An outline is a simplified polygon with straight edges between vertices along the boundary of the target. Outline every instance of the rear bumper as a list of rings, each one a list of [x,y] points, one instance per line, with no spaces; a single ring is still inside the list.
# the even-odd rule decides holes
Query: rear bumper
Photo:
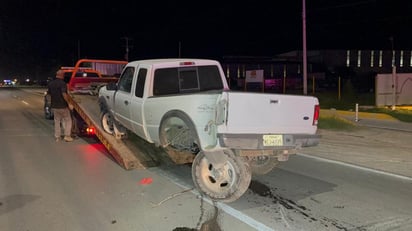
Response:
[[[319,145],[320,135],[300,134],[288,134],[276,135],[281,137],[282,142],[275,145],[264,145],[264,140],[263,136],[268,134],[218,134],[218,138],[221,146],[236,149],[283,149],[297,149],[303,147],[307,147]]]

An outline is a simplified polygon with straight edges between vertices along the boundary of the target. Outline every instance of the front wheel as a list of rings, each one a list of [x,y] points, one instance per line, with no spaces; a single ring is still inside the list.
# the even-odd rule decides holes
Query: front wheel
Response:
[[[212,162],[210,162],[204,152],[199,152],[196,156],[192,164],[192,177],[195,185],[201,192],[209,197],[213,200],[225,202],[233,202],[242,196],[248,188],[251,181],[251,171],[249,165],[240,157],[235,156],[231,150],[225,150],[223,154],[227,156],[225,158],[225,163],[219,166],[215,166]]]
[[[103,111],[101,115],[101,124],[104,131],[109,134],[113,135],[114,133],[114,119],[111,113],[107,111]]]

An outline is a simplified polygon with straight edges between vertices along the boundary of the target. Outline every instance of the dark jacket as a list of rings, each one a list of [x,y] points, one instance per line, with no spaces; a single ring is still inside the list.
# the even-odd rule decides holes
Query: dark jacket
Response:
[[[61,79],[56,78],[50,82],[49,81],[47,94],[51,94],[51,108],[61,109],[62,108],[66,108],[69,106],[68,105],[62,94],[67,93],[67,84]]]

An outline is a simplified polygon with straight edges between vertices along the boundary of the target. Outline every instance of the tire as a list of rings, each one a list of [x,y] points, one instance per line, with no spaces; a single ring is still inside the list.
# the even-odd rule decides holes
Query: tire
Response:
[[[193,123],[189,117],[185,113],[177,111],[172,111],[165,114],[161,121],[159,129],[159,134],[160,144],[162,147],[172,149],[179,152],[185,152],[189,151],[194,154],[199,153],[199,141],[195,127]]]
[[[113,135],[114,133],[114,119],[112,115],[109,111],[103,111],[101,114],[101,124],[104,131],[109,134]]]
[[[192,164],[192,177],[195,185],[199,191],[214,200],[228,203],[236,200],[244,194],[250,185],[252,174],[248,163],[240,157],[235,156],[231,150],[225,150],[224,154],[227,158],[226,163],[219,169],[214,168],[213,164],[208,160],[203,152],[199,152],[196,156]]]
[[[258,157],[248,158],[250,167],[251,167],[252,174],[261,175],[267,174],[268,173],[274,169],[278,164],[279,163],[276,157],[266,156],[256,156]]]

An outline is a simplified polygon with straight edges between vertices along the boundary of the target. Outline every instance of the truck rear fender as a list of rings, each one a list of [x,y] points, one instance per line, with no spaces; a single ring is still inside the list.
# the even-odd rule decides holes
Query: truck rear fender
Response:
[[[159,129],[158,133],[159,137],[159,144],[162,145],[162,139],[161,135],[162,125],[164,122],[172,117],[177,117],[184,121],[189,128],[193,131],[196,140],[197,140],[199,148],[203,150],[206,148],[211,148],[215,147],[217,143],[217,139],[215,135],[216,130],[215,129],[213,125],[211,126],[208,124],[197,124],[193,122],[192,118],[185,113],[185,112],[178,110],[171,110],[164,114],[159,125]],[[211,129],[213,130],[208,130]]]

